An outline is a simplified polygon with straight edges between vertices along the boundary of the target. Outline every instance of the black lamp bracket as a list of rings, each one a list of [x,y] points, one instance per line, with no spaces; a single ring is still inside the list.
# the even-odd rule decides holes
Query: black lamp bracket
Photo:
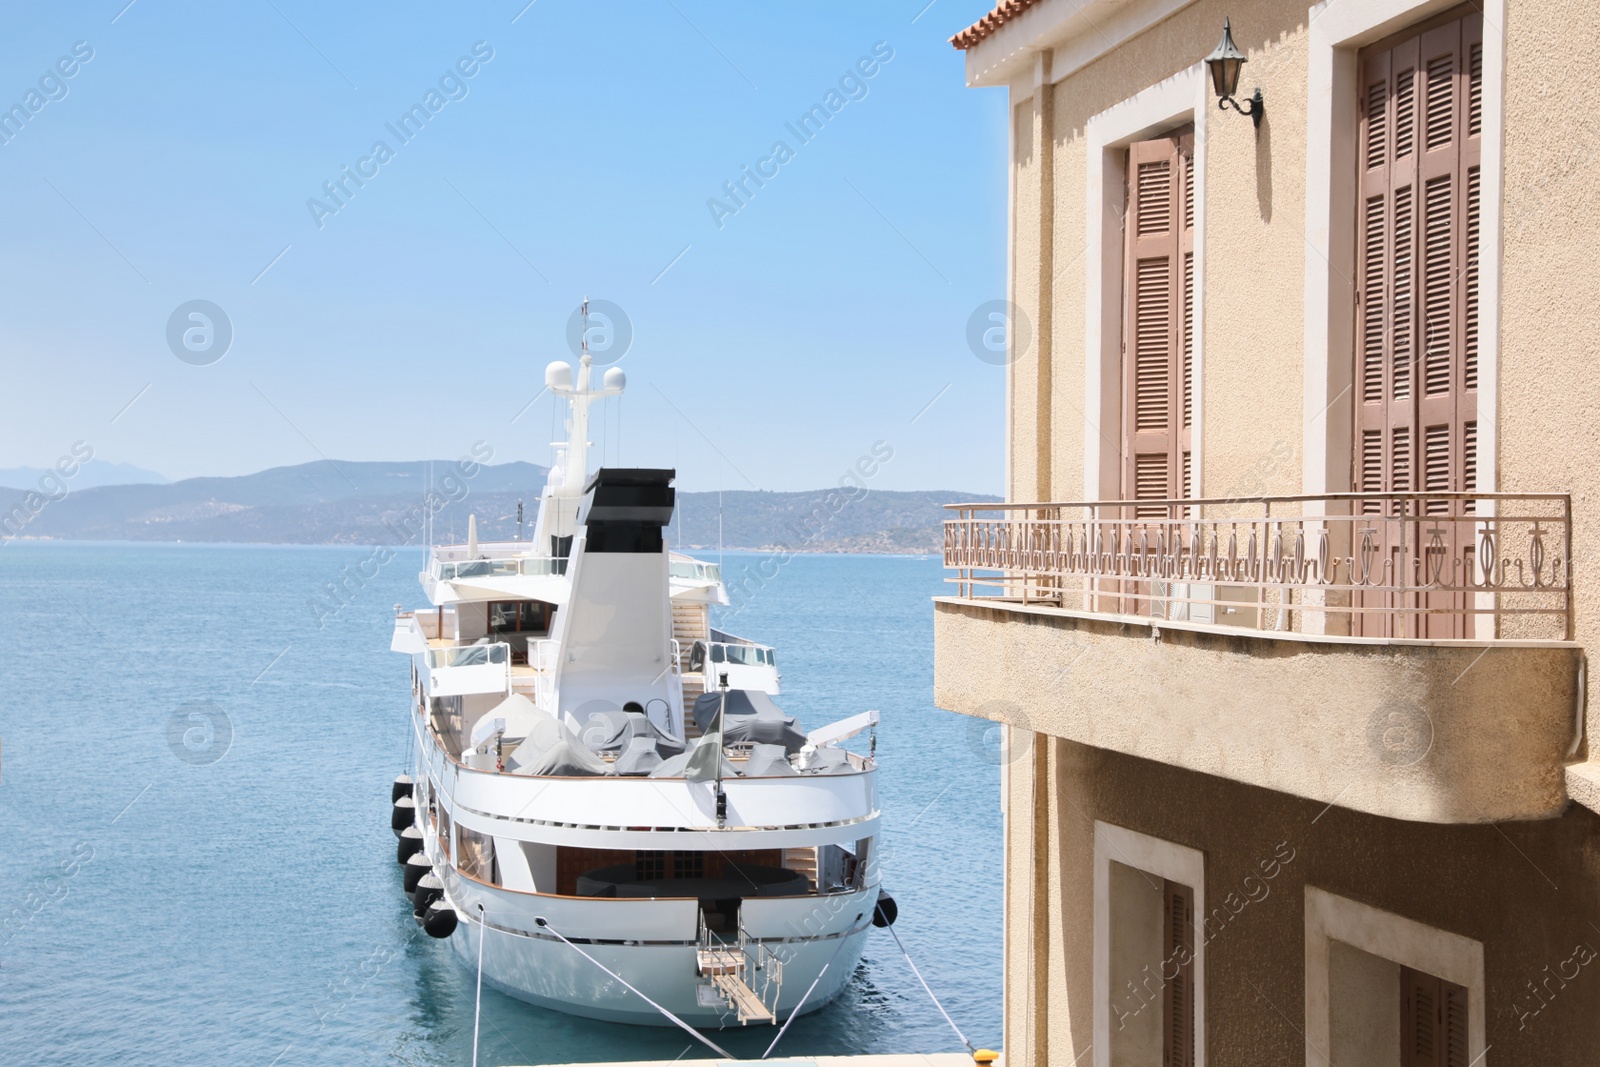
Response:
[[[1264,103],[1262,93],[1259,86],[1247,101],[1248,107],[1242,106],[1233,96],[1219,98],[1219,109],[1225,110],[1230,107],[1241,114],[1251,117],[1256,128],[1259,128],[1264,109]]]

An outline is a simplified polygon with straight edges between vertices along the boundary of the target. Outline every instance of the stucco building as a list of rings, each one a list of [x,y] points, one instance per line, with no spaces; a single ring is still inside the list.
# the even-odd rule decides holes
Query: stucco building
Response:
[[[1600,1064],[1600,769],[1587,704],[1585,648],[1599,638],[1600,350],[1600,6],[1568,0],[1233,2],[1210,0],[1008,0],[957,37],[970,84],[1008,91],[1011,123],[1007,506],[952,511],[945,535],[952,590],[935,604],[939,705],[1002,723],[1007,852],[1005,1053],[1010,1065],[1315,1065],[1387,1067]],[[1205,62],[1227,20],[1245,63],[1228,109]]]

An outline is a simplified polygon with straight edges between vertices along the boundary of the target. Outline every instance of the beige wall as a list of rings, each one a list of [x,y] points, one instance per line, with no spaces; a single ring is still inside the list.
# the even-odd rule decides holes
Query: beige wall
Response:
[[[1579,665],[1575,650],[1560,645],[1499,647],[1246,632],[1220,633],[1181,623],[1151,624],[1042,606],[990,607],[969,601],[942,599],[935,605],[936,701],[940,706],[1124,753],[1373,814],[1435,823],[1484,822],[1557,815],[1567,801],[1561,770],[1574,738]]]
[[[1586,971],[1534,1017],[1525,983],[1541,981],[1582,941],[1600,948],[1600,836],[1594,815],[1576,807],[1546,821],[1477,826],[1441,826],[1393,821],[1027,731],[1014,731],[1007,777],[1007,1051],[1010,1064],[1090,1063],[1093,819],[1101,819],[1206,851],[1208,898],[1218,899],[1280,840],[1297,850],[1268,899],[1245,909],[1210,946],[1207,1016],[1212,1064],[1305,1063],[1296,1027],[1303,1027],[1303,889],[1308,883],[1485,942],[1490,1064],[1585,1063],[1600,1044],[1600,974]],[[1304,411],[1308,16],[1305,3],[1200,0],[1021,103],[1013,111],[1012,295],[1034,326],[1035,342],[1010,369],[1010,499],[1082,499],[1098,493],[1084,478],[1085,438],[1096,434],[1115,451],[1121,428],[1085,407],[1086,271],[1096,257],[1085,245],[1089,118],[1198,61],[1214,45],[1225,14],[1248,56],[1242,88],[1263,87],[1268,115],[1258,132],[1245,117],[1212,109],[1205,116],[1206,224],[1200,488],[1207,496],[1299,492],[1306,436],[1328,433]],[[1585,579],[1600,567],[1600,213],[1600,80],[1600,6],[1584,0],[1507,0],[1504,24],[1506,64],[1502,259],[1498,371],[1483,394],[1498,401],[1497,490],[1573,493],[1577,639],[1585,645],[1600,631],[1600,601]],[[1064,736],[1070,716],[1094,711],[1065,701],[1021,663],[980,686],[988,698],[1012,692],[1021,679],[1038,714]],[[941,704],[972,712],[973,661],[940,648]],[[1228,686],[1228,656],[1216,651],[1212,668],[1154,677],[1153,685]],[[998,624],[989,638],[961,635],[969,657],[1001,653]],[[1335,980],[1360,984],[1361,968],[1336,952]],[[1061,652],[1046,640],[1034,648],[1042,658]],[[1336,454],[1327,465],[1336,483],[1344,464]]]
[[[1600,334],[1600,259],[1596,253],[1600,219],[1600,124],[1593,119],[1600,96],[1600,82],[1572,72],[1595,70],[1600,62],[1600,6],[1569,0],[1512,0],[1506,18],[1505,179],[1501,324],[1499,488],[1503,491],[1570,492],[1573,500],[1576,637],[1586,645],[1600,637],[1600,600],[1588,578],[1600,567]],[[1595,750],[1595,716],[1590,717],[1590,751]]]
[[[1590,963],[1569,983],[1551,982],[1543,1009],[1524,983],[1545,981],[1582,944],[1600,948],[1596,815],[1576,806],[1552,822],[1444,827],[1382,819],[1043,736],[1014,749],[1019,758],[1009,766],[1012,799],[1028,789],[1029,769],[1038,749],[1056,787],[1042,793],[1055,834],[1043,842],[1053,854],[1038,870],[1031,864],[1035,842],[1013,819],[1006,860],[1010,903],[1031,893],[1049,896],[1050,925],[1032,931],[1064,971],[1072,996],[1050,988],[1046,1007],[1029,1018],[1026,1000],[1011,989],[1005,1046],[1011,1067],[1087,1063],[1092,1031],[1093,821],[1098,819],[1200,850],[1206,854],[1205,896],[1213,913],[1284,842],[1294,852],[1262,897],[1246,904],[1225,923],[1214,923],[1207,947],[1207,1039],[1210,1064],[1304,1064],[1304,888],[1309,885],[1484,942],[1488,991],[1487,1038],[1494,1067],[1589,1063],[1600,1042],[1600,1016],[1593,1009],[1600,979]],[[1008,984],[1019,980],[1033,961],[1014,939]]]
[[[1259,131],[1243,116],[1210,108],[1205,118],[1206,226],[1200,253],[1205,260],[1202,408],[1201,491],[1222,496],[1301,492],[1305,437],[1345,433],[1346,397],[1324,417],[1304,411],[1305,220],[1308,39],[1306,7],[1267,0],[1245,5],[1199,0],[1096,61],[1021,100],[1013,113],[1013,296],[1033,326],[1034,342],[1011,369],[1010,498],[1077,500],[1099,495],[1084,478],[1084,440],[1094,434],[1113,452],[1121,438],[1115,412],[1088,411],[1085,384],[1086,275],[1099,253],[1086,247],[1086,175],[1091,164],[1085,130],[1091,117],[1194,64],[1212,47],[1224,14],[1232,18],[1237,42],[1250,56],[1240,86],[1263,88],[1268,110]],[[1505,133],[1499,372],[1481,402],[1498,397],[1498,490],[1573,493],[1576,567],[1581,575],[1600,561],[1600,403],[1600,270],[1595,270],[1595,234],[1600,231],[1600,124],[1575,118],[1595,114],[1600,91],[1585,74],[1600,65],[1600,8],[1577,0],[1509,0],[1506,21]],[[1600,628],[1600,602],[1577,583],[1577,637],[1584,642]],[[1347,479],[1342,438],[1328,467]],[[1484,278],[1485,301],[1495,279]]]
[[[1034,325],[1042,320],[1038,265],[1041,257],[1042,180],[1043,158],[1040,141],[1044,134],[1038,101],[1030,99],[1013,110],[1013,235],[1011,273],[1012,298]],[[1038,400],[1041,382],[1048,380],[1043,347],[1035,341],[1027,350],[1016,354],[1010,368],[1009,395],[1011,438],[1009,453],[1010,484],[1007,491],[1011,499],[1035,499],[1047,489],[1041,482],[1041,472],[1048,469],[1048,439],[1039,433]],[[1038,337],[1036,325],[1032,336]]]
[[[1206,117],[1207,226],[1202,253],[1207,259],[1204,404],[1205,454],[1201,483],[1209,494],[1299,492],[1302,390],[1305,130],[1303,108],[1294,102],[1305,86],[1305,16],[1286,18],[1283,5],[1263,2],[1245,6],[1200,2],[1022,103],[1015,110],[1013,297],[1033,324],[1045,323],[1053,365],[1042,379],[1034,360],[1040,345],[1012,369],[1012,500],[1078,499],[1099,494],[1084,482],[1084,436],[1098,432],[1108,450],[1119,448],[1120,426],[1086,409],[1084,351],[1086,305],[1085,273],[1099,252],[1086,247],[1086,176],[1089,165],[1086,126],[1092,116],[1197,62],[1214,45],[1225,7],[1232,16],[1241,48],[1255,49],[1244,79],[1249,86],[1260,84],[1271,103],[1258,135],[1248,118],[1212,110]],[[1051,161],[1048,173],[1039,159],[1037,138],[1048,138]],[[1042,271],[1041,249],[1049,249],[1049,269]]]

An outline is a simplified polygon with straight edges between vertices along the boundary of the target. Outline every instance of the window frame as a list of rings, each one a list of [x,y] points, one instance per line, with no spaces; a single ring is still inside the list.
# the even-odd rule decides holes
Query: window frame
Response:
[[[1194,281],[1191,446],[1191,494],[1203,495],[1204,417],[1204,371],[1206,179],[1207,126],[1212,108],[1209,80],[1203,63],[1197,63],[1091,117],[1086,124],[1085,328],[1084,483],[1088,497],[1106,500],[1121,499],[1123,477],[1121,448],[1106,445],[1123,439],[1122,351],[1124,312],[1123,284],[1126,250],[1122,221],[1126,206],[1127,154],[1129,145],[1192,124],[1194,128]]]
[[[1353,395],[1357,337],[1355,291],[1358,209],[1359,51],[1460,5],[1460,0],[1326,0],[1309,8],[1306,99],[1305,306],[1303,441],[1303,493],[1310,495],[1350,491],[1353,482],[1351,457],[1355,455]],[[1505,42],[1497,28],[1505,25],[1505,0],[1485,0],[1480,9],[1484,20],[1480,225],[1476,491],[1497,492],[1497,376],[1499,351]]]
[[[1121,327],[1122,482],[1119,498],[1130,501],[1150,498],[1141,491],[1141,457],[1163,455],[1161,499],[1192,496],[1192,386],[1193,380],[1194,240],[1192,199],[1196,150],[1193,126],[1186,123],[1154,136],[1133,141],[1125,149],[1126,198],[1122,271],[1123,311]],[[1167,295],[1161,312],[1166,316],[1165,399],[1167,406],[1165,425],[1159,428],[1139,426],[1142,391],[1141,312],[1146,306],[1140,284],[1148,279],[1138,265],[1162,258],[1168,263],[1162,279]],[[1168,164],[1166,229],[1148,235],[1141,228],[1146,206],[1139,172],[1151,164]],[[1159,452],[1150,448],[1152,438],[1162,443]],[[1151,514],[1167,516],[1164,506]],[[1159,256],[1141,256],[1140,248]]]
[[[1181,883],[1192,890],[1193,911],[1191,925],[1194,1036],[1193,1041],[1194,1067],[1206,1066],[1206,978],[1203,918],[1206,914],[1205,855],[1198,850],[1097,819],[1094,823],[1093,969],[1093,1067],[1111,1067],[1111,908],[1110,891],[1111,865],[1114,861],[1168,881]]]
[[[1337,940],[1369,954],[1467,988],[1468,994],[1468,1062],[1474,1067],[1488,1067],[1485,1018],[1486,992],[1483,943],[1470,938],[1434,927],[1307,885],[1305,889],[1305,1060],[1307,1067],[1326,1067],[1331,1051],[1330,942]]]

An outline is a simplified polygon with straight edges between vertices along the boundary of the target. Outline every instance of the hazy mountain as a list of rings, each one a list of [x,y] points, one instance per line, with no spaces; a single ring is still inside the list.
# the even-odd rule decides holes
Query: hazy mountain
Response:
[[[68,481],[71,488],[90,488],[111,485],[134,484],[168,484],[169,480],[158,473],[125,463],[116,463],[95,459],[83,464]],[[41,478],[55,471],[44,468],[14,467],[0,469],[0,488],[35,489],[39,487]]]
[[[523,537],[531,537],[538,494],[544,483],[547,468],[523,462],[481,466],[468,479],[449,460],[434,461],[431,483],[427,461],[400,463],[323,461],[228,478],[196,478],[163,485],[82,486],[74,477],[64,497],[45,499],[35,481],[24,488],[0,488],[0,536],[90,540],[380,544],[423,543],[423,497],[430,483],[435,489],[434,542],[464,539],[469,515],[476,515],[482,541],[518,537],[517,504],[524,504]],[[868,490],[772,492],[681,493],[671,533],[673,544],[701,549],[785,547],[793,551],[931,552],[939,549],[944,503],[995,498],[954,492]]]

